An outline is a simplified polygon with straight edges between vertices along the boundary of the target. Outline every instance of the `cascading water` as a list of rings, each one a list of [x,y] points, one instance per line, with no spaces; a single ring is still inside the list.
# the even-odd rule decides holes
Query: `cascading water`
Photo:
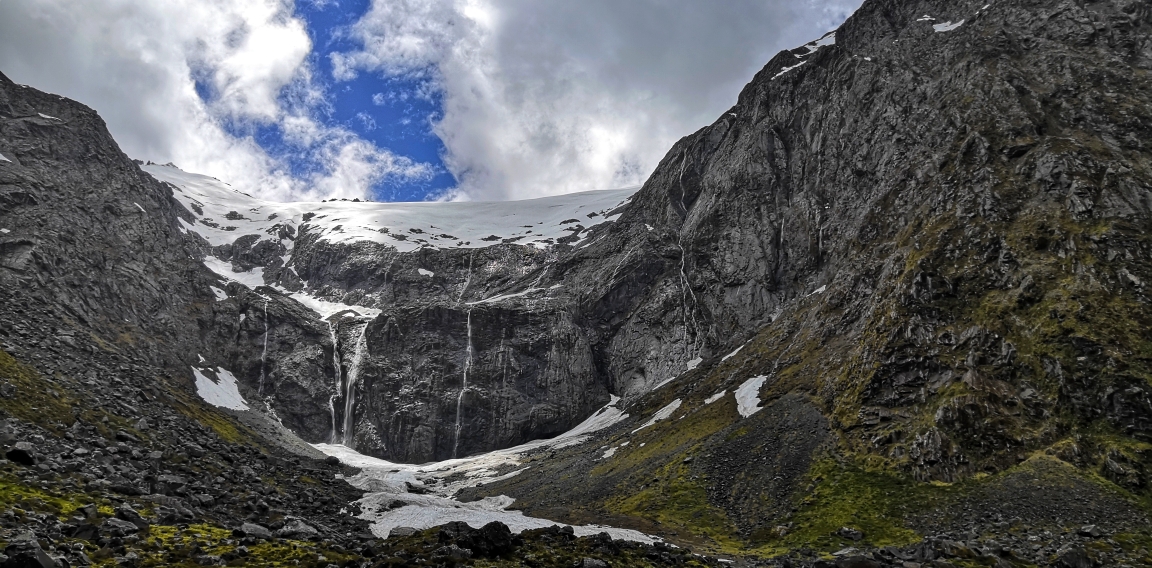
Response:
[[[339,338],[335,322],[329,321],[328,324],[333,345],[333,356],[335,387],[332,395],[329,400],[329,406],[331,417],[331,428],[330,443],[334,443],[338,440],[337,417],[335,407],[335,402],[339,395],[341,390],[343,377],[341,359],[339,349]]]
[[[687,163],[687,157],[685,156],[679,176],[680,196],[680,204],[685,216],[684,220],[678,231],[677,245],[681,252],[680,265],[680,273],[682,288],[682,306],[685,313],[684,340],[687,344],[688,329],[687,320],[691,318],[693,331],[692,351],[695,357],[699,355],[699,348],[696,344],[701,341],[699,325],[694,309],[688,306],[688,300],[690,295],[694,307],[698,308],[699,304],[693,291],[686,273],[686,251],[683,245],[683,225],[687,223],[688,215],[688,210],[684,200],[683,174]]]
[[[258,392],[259,397],[263,397],[266,374],[266,368],[267,352],[269,331],[268,308],[269,299],[264,297],[264,316],[265,330],[263,340],[263,350],[261,358],[261,371]]]
[[[345,411],[343,424],[342,441],[343,445],[353,449],[354,437],[353,409],[355,402],[355,387],[361,368],[363,356],[366,349],[366,334],[369,322],[365,322],[355,343],[353,358],[347,374],[345,398]]]
[[[463,373],[463,382],[458,396],[456,408],[455,431],[454,443],[452,457],[457,458],[459,440],[462,426],[461,417],[462,401],[467,388],[468,375],[472,364],[473,352],[472,337],[471,308],[467,313],[467,339],[466,356]]]

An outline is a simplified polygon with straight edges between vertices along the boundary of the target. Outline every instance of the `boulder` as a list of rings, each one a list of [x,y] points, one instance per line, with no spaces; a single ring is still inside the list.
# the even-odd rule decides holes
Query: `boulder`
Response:
[[[149,522],[142,518],[142,516],[128,505],[124,504],[116,509],[115,516],[118,519],[131,523],[140,530],[147,530],[150,526]]]
[[[272,531],[265,527],[254,523],[245,522],[237,530],[240,534],[237,536],[249,536],[265,540],[273,538]]]
[[[433,553],[434,559],[438,558],[442,558],[457,562],[461,562],[470,559],[473,555],[473,551],[453,544],[436,549]]]
[[[130,522],[117,518],[109,518],[103,523],[102,528],[114,534],[126,535],[138,532],[141,528]]]
[[[318,530],[296,518],[289,518],[283,527],[276,531],[274,535],[279,538],[298,539],[306,539],[319,536],[320,534]]]
[[[35,453],[31,444],[27,442],[18,442],[6,452],[5,457],[9,460],[13,462],[24,466],[31,467],[36,465]]]
[[[1093,568],[1095,564],[1083,548],[1077,547],[1065,550],[1059,553],[1054,566],[1060,568]]]

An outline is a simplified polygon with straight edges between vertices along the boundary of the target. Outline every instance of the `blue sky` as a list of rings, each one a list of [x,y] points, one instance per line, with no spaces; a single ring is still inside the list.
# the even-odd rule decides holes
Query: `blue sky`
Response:
[[[676,140],[714,121],[731,106],[746,83],[779,50],[797,47],[837,27],[862,0],[627,0],[102,0],[0,0],[0,69],[13,80],[80,101],[98,111],[122,149],[132,158],[176,165],[190,172],[214,176],[256,197],[276,201],[364,198],[386,201],[438,199],[499,201],[640,185]]]
[[[296,16],[304,21],[313,44],[310,60],[317,72],[313,79],[315,85],[324,89],[327,95],[325,103],[313,116],[330,127],[343,127],[381,148],[414,161],[434,166],[437,173],[429,180],[400,179],[390,176],[376,182],[370,191],[370,198],[379,201],[419,201],[435,197],[456,186],[458,182],[443,164],[444,144],[432,131],[432,124],[441,117],[442,94],[430,83],[427,73],[423,78],[407,75],[390,77],[380,72],[358,74],[357,78],[336,82],[333,77],[330,54],[353,51],[359,48],[359,43],[349,37],[348,31],[370,8],[370,0],[341,0],[337,2],[301,2],[296,5]],[[301,157],[298,149],[285,142],[280,125],[276,123],[257,125],[227,122],[226,127],[235,136],[252,136],[263,149],[289,166],[293,176],[302,177],[323,166],[312,159]],[[197,82],[197,93],[207,102],[212,102],[213,90],[202,82]]]

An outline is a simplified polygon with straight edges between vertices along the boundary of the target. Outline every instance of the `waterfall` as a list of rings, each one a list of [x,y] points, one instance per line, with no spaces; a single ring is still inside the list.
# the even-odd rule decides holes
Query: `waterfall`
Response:
[[[683,230],[688,221],[689,212],[684,200],[683,174],[687,164],[687,158],[685,155],[679,176],[680,198],[680,204],[684,212],[684,218],[678,232],[677,245],[681,252],[680,267],[680,274],[682,286],[682,306],[685,314],[684,341],[687,345],[688,327],[688,319],[691,319],[694,335],[691,348],[694,354],[698,356],[700,350],[697,344],[701,340],[699,326],[694,309],[688,306],[688,300],[690,295],[694,307],[698,308],[699,304],[693,291],[686,273],[686,251],[683,245]]]
[[[355,401],[355,387],[361,368],[363,356],[366,349],[366,333],[370,322],[365,321],[355,344],[353,358],[347,374],[345,398],[345,411],[343,425],[343,445],[352,448],[354,440],[353,409]]]
[[[452,457],[457,458],[459,439],[462,425],[461,420],[462,401],[467,387],[468,374],[472,365],[473,353],[472,337],[471,310],[470,308],[467,313],[467,341],[466,356],[463,373],[463,379],[462,386],[459,393],[456,406],[455,435]]]
[[[261,371],[258,392],[258,396],[263,397],[266,374],[266,367],[268,340],[269,331],[268,308],[269,299],[265,297],[264,308],[264,316],[265,330],[263,340],[263,350],[261,358]]]
[[[335,385],[334,391],[329,400],[329,406],[331,417],[331,430],[330,443],[336,443],[338,434],[337,425],[337,417],[335,407],[335,402],[341,391],[343,374],[340,354],[339,349],[339,338],[337,328],[333,321],[329,320],[328,325],[333,345],[333,357]]]

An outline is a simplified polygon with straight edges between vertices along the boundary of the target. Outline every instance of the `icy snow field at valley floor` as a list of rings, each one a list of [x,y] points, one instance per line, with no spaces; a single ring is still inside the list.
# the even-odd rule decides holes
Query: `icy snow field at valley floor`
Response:
[[[506,510],[515,500],[507,496],[490,497],[467,504],[451,498],[458,490],[513,477],[528,467],[498,473],[520,465],[520,457],[529,451],[544,448],[561,448],[584,443],[592,433],[614,425],[629,416],[616,407],[620,399],[613,397],[613,401],[570,431],[555,438],[531,442],[520,446],[469,457],[419,465],[399,464],[362,455],[343,445],[317,444],[313,446],[326,454],[337,457],[345,464],[363,469],[361,473],[346,480],[351,484],[367,493],[359,503],[363,511],[361,518],[372,522],[372,531],[377,537],[386,538],[394,527],[425,529],[455,521],[463,521],[476,529],[492,521],[502,522],[515,532],[561,524],[548,520],[525,516],[522,512]],[[637,531],[596,525],[572,526],[577,537],[606,532],[614,538],[649,543],[660,540]],[[409,492],[413,488],[424,493]]]

